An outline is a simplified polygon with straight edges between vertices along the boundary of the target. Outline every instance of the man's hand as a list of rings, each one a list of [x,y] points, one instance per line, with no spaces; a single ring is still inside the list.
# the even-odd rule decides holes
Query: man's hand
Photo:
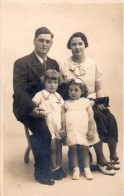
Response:
[[[48,112],[47,112],[43,109],[39,107],[35,107],[30,114],[31,115],[37,118],[46,118],[48,114]]]

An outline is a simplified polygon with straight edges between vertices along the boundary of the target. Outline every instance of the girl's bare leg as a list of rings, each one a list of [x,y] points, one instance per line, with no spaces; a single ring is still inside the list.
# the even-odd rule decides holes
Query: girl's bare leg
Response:
[[[80,173],[78,165],[78,160],[77,149],[77,145],[73,145],[69,147],[70,149],[70,158],[72,163],[73,169],[73,174],[72,179],[74,180],[78,180],[79,178]]]
[[[90,163],[89,150],[88,146],[80,145],[79,146],[79,150],[83,161],[84,167],[85,168],[89,167],[90,169]]]
[[[88,146],[83,145],[79,145],[79,149],[82,159],[82,160],[84,164],[84,172],[85,176],[88,180],[92,180],[93,178],[93,176],[90,170],[90,161],[89,150]]]
[[[78,167],[78,162],[77,149],[77,145],[73,145],[69,147],[70,151],[70,157],[73,168]]]

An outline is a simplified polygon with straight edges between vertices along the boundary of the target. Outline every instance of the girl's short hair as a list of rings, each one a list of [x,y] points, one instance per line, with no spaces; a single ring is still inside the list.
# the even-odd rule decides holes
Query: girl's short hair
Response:
[[[74,37],[80,37],[82,40],[83,42],[84,40],[85,48],[88,47],[88,43],[86,35],[81,32],[77,32],[73,34],[69,39],[67,44],[67,48],[70,49],[71,49],[71,42]]]
[[[78,79],[76,82],[76,79],[72,79],[68,81],[67,86],[67,90],[68,96],[69,98],[69,92],[68,94],[69,86],[72,85],[76,85],[80,87],[82,93],[81,97],[87,97],[88,93],[88,90],[85,84],[84,83],[79,81],[79,82],[77,81],[81,79]]]
[[[44,77],[44,82],[47,80],[58,80],[59,83],[60,79],[60,73],[53,69],[50,69],[46,70]]]

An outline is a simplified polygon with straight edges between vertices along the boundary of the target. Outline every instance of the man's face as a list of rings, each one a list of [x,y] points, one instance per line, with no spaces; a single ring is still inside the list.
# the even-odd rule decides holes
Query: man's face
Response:
[[[45,55],[46,53],[46,56],[49,51],[51,47],[52,43],[52,39],[50,34],[39,34],[37,38],[34,39],[35,51],[39,56]]]

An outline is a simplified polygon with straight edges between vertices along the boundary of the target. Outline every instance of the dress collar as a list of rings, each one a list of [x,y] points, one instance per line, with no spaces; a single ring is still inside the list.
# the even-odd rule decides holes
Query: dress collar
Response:
[[[61,97],[57,92],[53,93],[49,93],[45,88],[43,91],[42,89],[42,93],[46,101],[47,100],[48,100],[51,95],[55,96],[59,102],[61,98]]]

